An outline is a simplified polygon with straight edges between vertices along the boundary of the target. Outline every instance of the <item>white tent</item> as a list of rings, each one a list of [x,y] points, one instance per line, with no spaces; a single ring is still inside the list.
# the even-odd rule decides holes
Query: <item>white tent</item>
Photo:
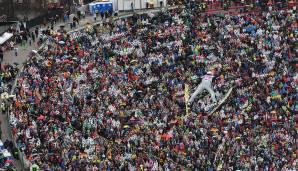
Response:
[[[5,32],[0,38],[0,45],[1,45],[11,38],[13,35],[12,33]]]
[[[134,9],[138,10],[139,9],[146,9],[146,3],[152,4],[154,8],[159,7],[160,7],[160,1],[164,2],[163,3],[163,6],[166,6],[167,2],[167,0],[110,0],[113,2],[114,10],[118,11],[122,11],[131,10],[131,3],[135,4],[134,5]]]

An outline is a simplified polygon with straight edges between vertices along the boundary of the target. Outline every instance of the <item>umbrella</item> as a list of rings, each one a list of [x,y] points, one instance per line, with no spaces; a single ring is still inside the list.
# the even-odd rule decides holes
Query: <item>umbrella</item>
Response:
[[[58,43],[62,45],[66,44],[65,43],[64,41],[59,41]]]
[[[9,98],[9,94],[6,92],[5,92],[1,94],[1,99],[8,99]]]
[[[61,58],[64,59],[66,59],[70,57],[71,56],[65,55]]]
[[[41,115],[36,119],[40,120],[44,120],[45,118],[45,116]]]
[[[161,138],[167,141],[171,139],[173,136],[169,134],[164,134],[160,136],[162,137]]]
[[[137,61],[138,60],[133,60],[129,63],[136,63]]]
[[[218,129],[213,127],[212,129],[211,127],[211,132],[217,132],[218,130]]]
[[[273,114],[276,114],[277,112],[274,110],[269,113]]]
[[[179,121],[177,119],[175,120],[170,121],[171,124],[175,124]]]
[[[67,59],[62,62],[67,63],[71,63],[73,62]]]

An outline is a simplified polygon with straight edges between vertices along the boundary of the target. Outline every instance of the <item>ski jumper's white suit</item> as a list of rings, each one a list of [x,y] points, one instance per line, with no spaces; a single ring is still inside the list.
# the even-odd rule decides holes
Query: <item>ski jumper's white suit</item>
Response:
[[[212,78],[214,77],[211,73],[207,73],[209,74],[203,76],[202,79],[202,81],[198,86],[195,91],[190,98],[189,101],[190,105],[193,102],[197,95],[201,93],[203,90],[207,90],[211,95],[212,100],[215,104],[216,103],[216,99],[215,94],[212,87]]]

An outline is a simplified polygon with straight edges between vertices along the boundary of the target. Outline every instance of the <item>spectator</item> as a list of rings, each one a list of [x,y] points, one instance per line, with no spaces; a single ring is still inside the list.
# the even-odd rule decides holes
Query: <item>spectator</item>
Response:
[[[14,49],[15,57],[19,56],[18,55],[18,48],[16,46]]]
[[[130,5],[131,7],[131,11],[134,12],[134,3],[132,1]]]
[[[289,26],[295,22],[289,13],[280,11],[268,12],[261,12],[257,14],[213,15],[200,14],[198,4],[182,10],[178,9],[151,14],[138,15],[97,26],[88,31],[84,29],[70,34],[46,34],[46,48],[40,51],[41,59],[35,57],[28,59],[26,66],[17,81],[13,106],[10,116],[10,123],[14,129],[18,147],[31,163],[39,166],[41,170],[89,170],[93,169],[104,170],[278,170],[294,170],[297,162],[295,147],[296,124],[298,107],[295,84],[297,69],[293,59],[298,54],[294,43],[298,36],[294,28]],[[184,95],[188,92],[184,85],[189,85],[189,94],[192,95],[196,87],[206,73],[212,73],[214,94],[220,103],[228,95],[221,107],[213,103],[209,94],[202,94],[193,99],[193,105],[188,110]]]

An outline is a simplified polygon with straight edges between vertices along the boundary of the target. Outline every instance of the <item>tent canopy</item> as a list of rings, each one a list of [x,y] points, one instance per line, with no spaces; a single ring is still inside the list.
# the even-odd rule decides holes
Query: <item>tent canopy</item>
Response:
[[[13,35],[12,33],[5,32],[0,38],[0,45],[1,45],[11,38]]]

